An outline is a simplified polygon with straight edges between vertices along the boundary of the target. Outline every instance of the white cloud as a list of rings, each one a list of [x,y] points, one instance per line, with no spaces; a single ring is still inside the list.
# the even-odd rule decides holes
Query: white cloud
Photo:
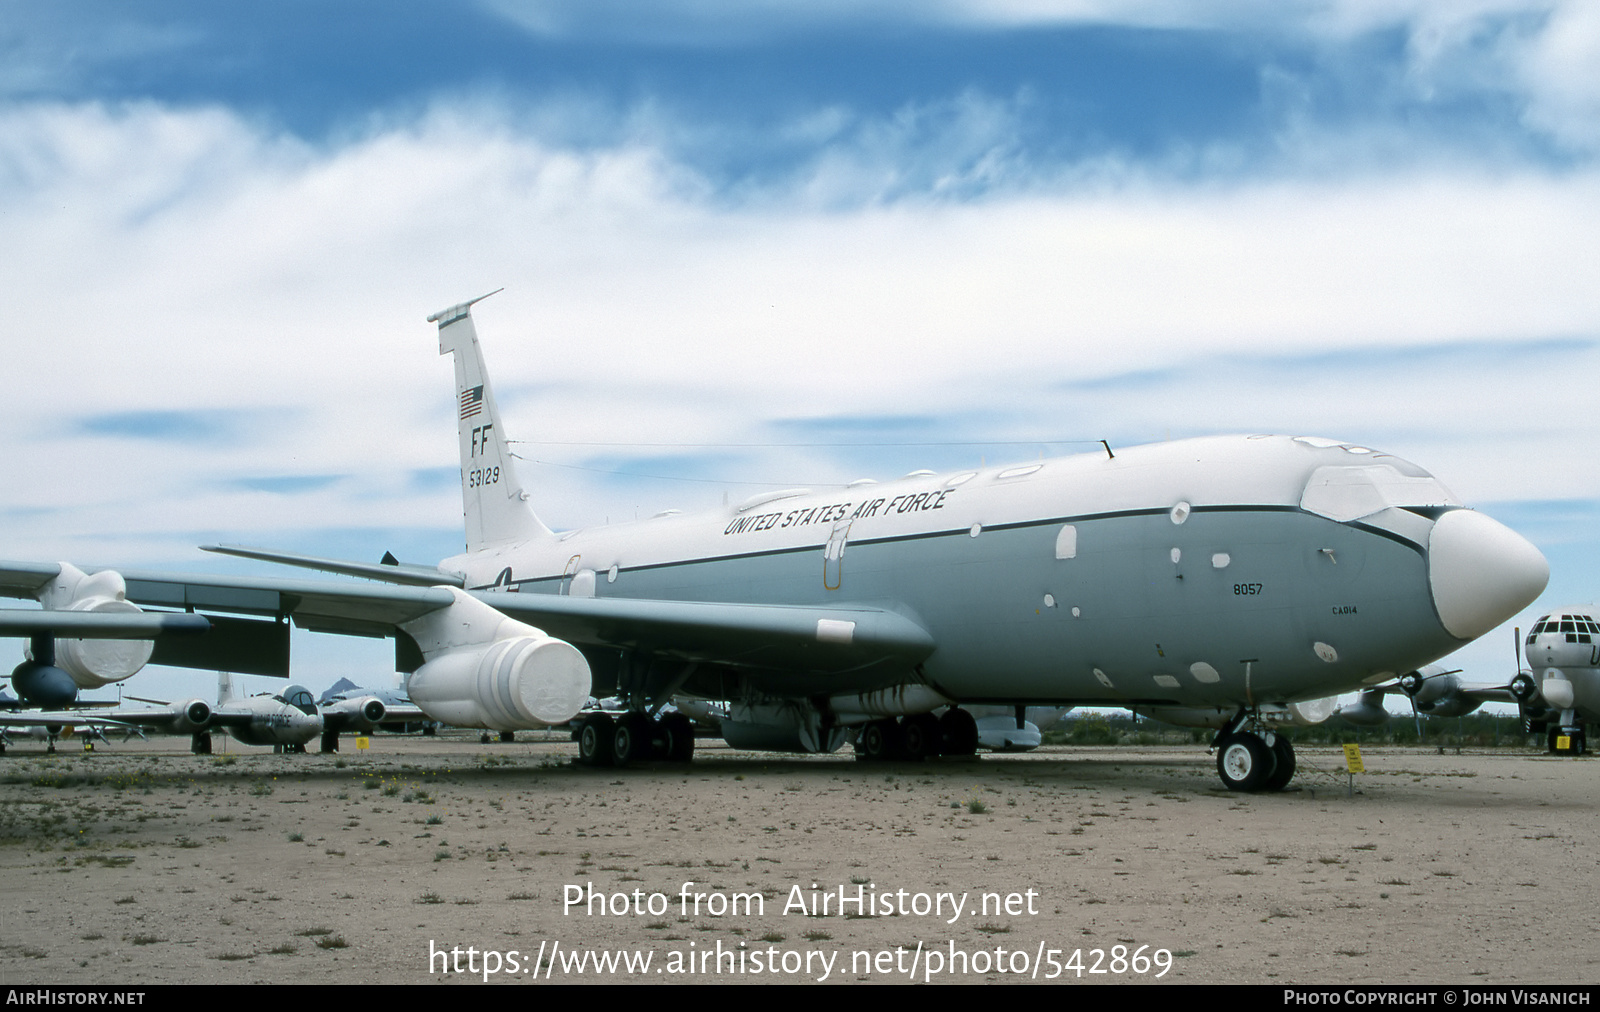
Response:
[[[1524,438],[1566,454],[1593,442],[1581,397],[1543,397],[1550,368],[1594,368],[1592,343],[1529,374],[1472,346],[1600,336],[1600,176],[1417,168],[1386,176],[1210,185],[1103,174],[1094,186],[1040,185],[978,199],[919,196],[862,205],[813,200],[809,177],[738,204],[643,142],[580,150],[546,143],[488,108],[450,107],[330,149],[310,148],[216,110],[52,105],[14,108],[0,118],[0,254],[13,386],[1,410],[0,452],[15,474],[11,556],[34,557],[29,541],[68,545],[88,531],[123,530],[131,542],[120,558],[166,551],[189,531],[293,545],[296,530],[454,526],[454,492],[410,481],[419,469],[454,469],[446,364],[438,360],[426,313],[504,284],[510,289],[476,311],[513,434],[526,439],[713,442],[781,441],[792,420],[910,415],[950,420],[938,438],[1160,438],[1165,432],[1282,429],[1355,437],[1417,459],[1466,495],[1508,499],[1600,496],[1593,470],[1539,467]],[[545,468],[545,511],[560,525],[717,499],[722,489],[627,483],[622,503],[601,496],[617,479]],[[856,455],[800,449],[709,453],[693,477],[853,479]],[[86,434],[86,417],[169,410],[234,412],[248,421],[229,438],[200,441]],[[634,471],[678,450],[541,450],[542,458],[590,464],[627,456]],[[1166,369],[1180,378],[1152,389],[1084,390],[1062,384]],[[299,491],[252,491],[250,480],[335,475]],[[892,165],[870,142],[839,159]],[[1443,351],[1421,363],[1389,352],[1430,346]],[[1339,364],[1307,374],[1299,363],[1321,354]]]

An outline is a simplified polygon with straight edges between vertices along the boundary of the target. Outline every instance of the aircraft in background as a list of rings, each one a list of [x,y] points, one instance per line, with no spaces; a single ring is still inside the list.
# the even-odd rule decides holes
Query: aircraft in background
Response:
[[[1042,745],[1043,732],[1052,728],[1071,711],[1072,707],[1026,706],[1006,707],[971,705],[963,708],[973,714],[977,727],[979,747],[990,751],[1003,752],[1016,752],[1029,751]]]
[[[100,729],[135,729],[159,733],[191,736],[191,749],[197,754],[212,753],[212,731],[225,731],[243,744],[274,747],[284,752],[305,752],[305,743],[323,732],[323,718],[307,688],[291,684],[280,693],[265,693],[239,698],[234,697],[229,674],[219,674],[219,699],[215,707],[199,698],[176,703],[129,696],[132,701],[151,704],[153,709],[116,708],[111,710],[42,712],[0,716],[0,727],[94,727]]]
[[[435,314],[442,354],[453,355],[467,551],[436,566],[349,562],[267,550],[217,546],[215,550],[378,581],[384,585],[124,572],[130,601],[230,617],[204,638],[209,668],[287,673],[287,620],[319,632],[392,636],[409,698],[435,720],[505,732],[568,722],[591,696],[623,699],[619,712],[587,714],[579,731],[579,761],[597,766],[693,753],[661,709],[675,696],[731,701],[721,733],[733,747],[833,752],[851,731],[884,742],[886,757],[973,753],[979,740],[970,705],[1082,705],[1226,712],[1216,743],[1219,777],[1232,790],[1279,789],[1293,776],[1293,748],[1272,728],[1291,708],[1396,677],[1448,654],[1516,613],[1544,590],[1549,568],[1537,549],[1507,528],[1465,507],[1427,471],[1399,458],[1333,439],[1265,435],[1202,438],[940,475],[918,471],[890,483],[764,492],[725,509],[554,533],[535,514],[510,454],[470,313],[476,299]],[[39,577],[53,567],[0,563],[0,593]]]
[[[1518,673],[1506,684],[1468,684],[1458,677],[1461,671],[1434,665],[1403,675],[1393,687],[1368,689],[1356,704],[1341,708],[1338,714],[1355,723],[1373,726],[1384,723],[1390,715],[1383,709],[1382,693],[1398,690],[1408,696],[1419,714],[1441,717],[1457,717],[1469,714],[1488,702],[1517,704],[1527,733],[1545,735],[1548,750],[1555,754],[1585,754],[1588,726],[1600,720],[1600,625],[1593,605],[1565,607],[1537,619],[1524,641],[1517,641]],[[1519,663],[1525,647],[1528,667]]]
[[[93,751],[93,741],[106,741],[103,727],[96,722],[74,718],[71,714],[55,714],[63,719],[57,722],[44,722],[35,718],[14,724],[0,717],[0,754],[4,754],[7,749],[15,743],[14,737],[22,737],[47,744],[46,753],[55,753],[57,741],[63,738],[76,737],[83,739],[85,751]]]
[[[1587,725],[1600,721],[1600,625],[1592,604],[1561,609],[1541,617],[1532,627],[1524,645],[1528,668],[1519,671],[1509,687],[1532,733],[1545,732],[1550,752],[1580,754],[1586,751]]]
[[[338,737],[341,732],[364,734],[379,730],[402,733],[418,728],[426,735],[432,735],[437,724],[400,692],[382,689],[372,690],[353,686],[347,689],[325,693],[317,705],[323,719],[321,753],[339,752]]]

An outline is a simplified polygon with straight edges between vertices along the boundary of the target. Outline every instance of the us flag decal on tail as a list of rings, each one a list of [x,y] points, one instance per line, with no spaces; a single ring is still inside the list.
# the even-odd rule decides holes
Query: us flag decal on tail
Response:
[[[481,385],[464,391],[460,395],[460,419],[466,419],[472,417],[480,413],[482,409],[484,387]]]

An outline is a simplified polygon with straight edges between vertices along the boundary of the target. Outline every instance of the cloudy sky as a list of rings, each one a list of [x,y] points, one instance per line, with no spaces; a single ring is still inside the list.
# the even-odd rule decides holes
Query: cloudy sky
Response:
[[[428,563],[461,548],[450,375],[427,314],[503,286],[475,311],[503,409],[546,522],[563,528],[742,498],[754,491],[1004,460],[1220,432],[1309,432],[1376,446],[1427,466],[1462,498],[1534,539],[1553,563],[1545,605],[1593,600],[1600,567],[1600,5],[1558,0],[1222,0],[744,0],[461,0],[437,3],[0,0],[0,297],[7,396],[0,403],[0,557],[238,572],[250,567],[195,551],[213,540]],[[384,679],[385,647],[302,636],[295,644],[307,683]],[[1461,654],[1470,674],[1503,679],[1511,666],[1509,630]]]

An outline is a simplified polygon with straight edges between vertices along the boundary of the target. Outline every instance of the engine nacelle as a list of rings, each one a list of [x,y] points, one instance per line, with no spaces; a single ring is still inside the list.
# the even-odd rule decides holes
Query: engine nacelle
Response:
[[[1483,702],[1466,696],[1461,692],[1461,684],[1453,672],[1428,673],[1425,669],[1408,673],[1399,679],[1399,683],[1420,713],[1438,717],[1458,717],[1474,712]]]
[[[328,704],[320,707],[326,724],[335,724],[343,730],[354,732],[369,732],[376,729],[383,721],[387,712],[385,705],[377,697],[367,696]]]
[[[94,689],[125,679],[142,669],[152,656],[153,644],[149,639],[56,639],[54,665],[68,674],[80,689]],[[38,599],[45,608],[64,611],[141,613],[142,609],[126,599],[126,586],[121,574],[106,569],[91,576],[62,561],[58,575],[39,591]]]
[[[410,699],[433,719],[447,724],[503,731],[536,728],[565,723],[578,713],[588,697],[591,680],[589,665],[579,650],[564,641],[541,634],[504,639],[486,646],[462,648],[428,661],[411,674],[406,686]]]
[[[1509,685],[1509,691],[1519,704],[1527,708],[1542,708],[1544,704],[1539,692],[1538,683],[1531,671],[1524,669],[1518,675],[1514,677]]]
[[[580,711],[590,694],[592,675],[587,661],[575,647],[492,608],[458,588],[450,587],[453,603],[400,626],[415,641],[426,661],[407,678],[408,697],[432,719],[448,724],[502,731],[537,728],[568,722]]]
[[[183,703],[173,704],[174,715],[163,729],[169,733],[180,734],[193,734],[206,729],[210,723],[212,714],[211,705],[200,699],[196,698]]]

